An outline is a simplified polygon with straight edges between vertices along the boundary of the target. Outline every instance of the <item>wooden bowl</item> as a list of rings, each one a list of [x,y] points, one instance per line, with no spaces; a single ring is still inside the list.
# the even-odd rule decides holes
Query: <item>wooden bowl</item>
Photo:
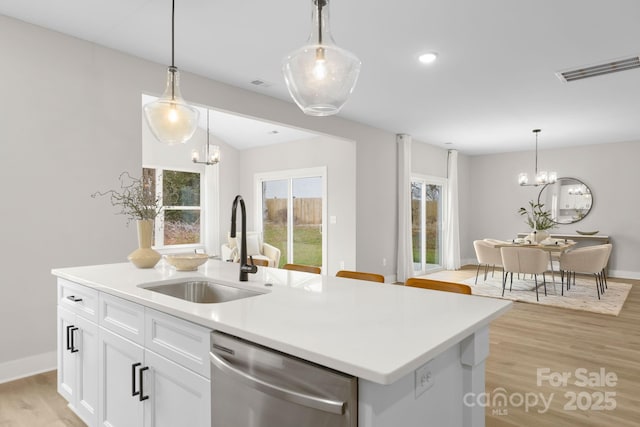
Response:
[[[203,264],[208,260],[209,256],[207,254],[187,253],[189,254],[184,254],[166,255],[165,258],[169,264],[175,267],[177,271],[192,271],[197,270],[198,267]]]

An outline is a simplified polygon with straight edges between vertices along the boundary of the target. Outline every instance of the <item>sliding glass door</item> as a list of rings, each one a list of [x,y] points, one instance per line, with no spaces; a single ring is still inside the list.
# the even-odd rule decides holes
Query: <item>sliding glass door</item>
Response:
[[[446,192],[446,179],[426,176],[414,175],[411,182],[412,210],[412,239],[414,271],[418,274],[423,274],[430,271],[442,268],[443,233],[444,199]]]
[[[325,246],[326,237],[324,233],[325,203],[325,168],[314,168],[305,170],[270,173],[257,176],[260,212],[259,217],[262,227],[265,242],[277,247],[281,250],[280,267],[286,263],[294,263],[322,267],[325,256]]]

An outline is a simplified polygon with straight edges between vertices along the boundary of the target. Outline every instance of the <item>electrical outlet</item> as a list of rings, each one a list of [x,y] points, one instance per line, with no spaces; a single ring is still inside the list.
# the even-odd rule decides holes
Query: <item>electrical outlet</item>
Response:
[[[435,378],[434,377],[431,366],[432,362],[430,361],[421,367],[415,370],[415,397],[418,397],[433,386]]]
[[[382,260],[382,265],[385,266],[387,265],[387,260],[388,259],[384,258]]]
[[[344,270],[345,268],[345,263],[344,261],[340,261],[340,270]]]

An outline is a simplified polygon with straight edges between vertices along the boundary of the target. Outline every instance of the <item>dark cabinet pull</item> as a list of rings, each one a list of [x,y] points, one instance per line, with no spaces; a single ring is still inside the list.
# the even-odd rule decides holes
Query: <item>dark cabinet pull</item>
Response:
[[[78,330],[78,328],[77,327],[73,327],[69,330],[70,334],[70,349],[71,353],[75,353],[79,351],[76,347],[75,349],[74,336],[74,332]]]
[[[140,393],[140,397],[139,400],[142,401],[149,399],[149,396],[144,396],[143,377],[143,372],[149,369],[149,367],[144,367],[140,369],[139,374]]]
[[[75,325],[70,325],[66,327],[66,348],[67,350],[71,350],[72,348],[71,344],[70,331],[74,326]]]
[[[132,365],[132,396],[135,396],[140,394],[140,391],[136,391],[136,367],[141,366],[141,363],[136,363]]]
[[[77,298],[76,296],[72,295],[68,296],[67,295],[67,299],[73,302],[81,302],[82,300],[82,298]]]

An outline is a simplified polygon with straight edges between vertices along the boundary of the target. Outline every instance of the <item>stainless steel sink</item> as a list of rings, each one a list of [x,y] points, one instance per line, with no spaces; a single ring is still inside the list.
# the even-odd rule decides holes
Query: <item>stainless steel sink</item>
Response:
[[[194,280],[189,280],[172,283],[166,283],[144,284],[139,286],[145,289],[188,301],[198,303],[220,303],[261,295],[262,293],[221,284],[207,280]]]

